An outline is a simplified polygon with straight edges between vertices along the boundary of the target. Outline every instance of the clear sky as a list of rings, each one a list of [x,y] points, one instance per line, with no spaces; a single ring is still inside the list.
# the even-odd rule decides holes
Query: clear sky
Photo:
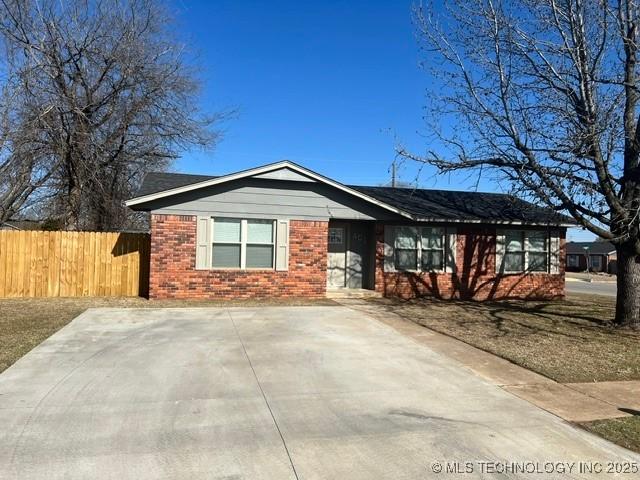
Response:
[[[422,135],[422,109],[429,77],[419,66],[419,53],[412,25],[410,0],[292,1],[173,0],[182,37],[197,56],[203,82],[203,108],[212,111],[234,108],[239,113],[224,123],[224,138],[213,152],[189,151],[174,165],[174,170],[189,173],[222,174],[284,159],[289,159],[344,183],[379,185],[389,181],[395,145],[400,142],[418,152],[426,146]],[[460,190],[475,188],[475,180],[462,176],[436,176],[432,169],[405,162],[399,166],[399,179],[412,182],[418,177],[422,187]],[[490,181],[481,181],[479,191],[501,191],[500,186]],[[577,231],[569,233],[572,239],[591,240],[592,234]]]

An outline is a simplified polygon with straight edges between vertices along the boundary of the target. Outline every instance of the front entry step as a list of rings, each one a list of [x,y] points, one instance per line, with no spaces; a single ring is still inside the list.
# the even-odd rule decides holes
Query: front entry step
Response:
[[[335,299],[346,298],[361,298],[382,297],[382,294],[373,290],[365,289],[339,288],[335,289],[329,288],[326,293],[326,297]]]

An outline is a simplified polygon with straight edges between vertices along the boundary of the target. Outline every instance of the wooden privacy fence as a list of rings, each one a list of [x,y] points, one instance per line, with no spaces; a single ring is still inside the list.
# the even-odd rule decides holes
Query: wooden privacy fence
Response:
[[[0,297],[62,297],[85,296],[144,296],[148,295],[150,238],[148,234],[134,233],[62,232],[26,231],[6,231],[0,231]]]

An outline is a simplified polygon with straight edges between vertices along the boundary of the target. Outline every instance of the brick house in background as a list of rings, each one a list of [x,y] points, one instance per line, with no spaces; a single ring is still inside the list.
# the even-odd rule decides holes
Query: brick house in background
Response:
[[[613,244],[605,241],[598,241],[594,242],[567,242],[566,247],[566,271],[583,272],[587,270],[595,272],[603,272],[615,274],[617,270],[617,253]]]
[[[165,173],[148,173],[135,197],[126,203],[134,210],[150,212],[151,243],[150,298],[237,298],[283,296],[322,297],[332,289],[366,289],[407,298],[422,295],[464,299],[553,298],[564,296],[564,251],[566,227],[573,225],[571,219],[505,194],[344,185],[291,162],[284,161],[219,177]]]

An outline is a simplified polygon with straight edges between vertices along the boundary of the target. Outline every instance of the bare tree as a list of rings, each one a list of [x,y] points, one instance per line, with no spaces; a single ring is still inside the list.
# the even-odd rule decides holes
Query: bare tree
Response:
[[[43,186],[52,197],[51,210],[63,219],[67,228],[109,230],[125,227],[129,217],[122,201],[130,196],[145,172],[166,167],[184,149],[195,145],[210,149],[219,137],[213,126],[219,116],[203,114],[198,107],[199,84],[182,47],[171,30],[174,23],[161,0],[0,0],[0,38],[4,41],[6,67],[12,88],[16,92],[19,116],[28,135],[24,136],[21,148],[27,157],[36,155],[47,175]]]
[[[28,148],[33,146],[28,140],[28,136],[31,129],[28,124],[24,124],[16,108],[17,102],[17,95],[6,86],[0,92],[0,223],[7,221],[34,200],[35,194],[47,181],[51,177],[52,169],[47,167],[43,162],[36,149],[32,150]]]
[[[469,170],[507,180],[516,192],[571,215],[583,227],[614,244],[618,255],[618,294],[615,321],[621,325],[640,327],[640,152],[638,58],[638,23],[640,12],[637,0],[452,0],[439,12],[421,5],[415,8],[415,19],[427,66],[436,78],[425,117],[436,148],[417,154],[398,146],[399,153],[407,158],[435,166],[441,172]]]

